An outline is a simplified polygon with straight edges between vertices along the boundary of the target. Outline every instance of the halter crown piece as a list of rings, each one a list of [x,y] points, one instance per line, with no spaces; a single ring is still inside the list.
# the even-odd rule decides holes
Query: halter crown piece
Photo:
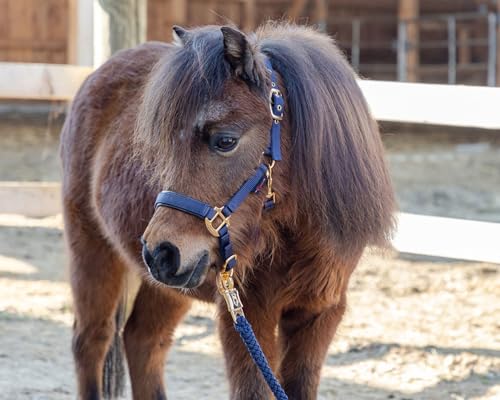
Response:
[[[159,207],[169,207],[192,215],[204,220],[207,230],[214,236],[219,238],[219,249],[222,260],[225,260],[217,277],[217,284],[219,292],[223,297],[235,324],[235,328],[240,334],[250,354],[262,373],[270,388],[278,400],[287,400],[288,398],[273,374],[249,323],[244,314],[243,307],[237,290],[234,286],[233,275],[233,269],[237,263],[237,256],[233,250],[229,235],[230,217],[251,193],[257,193],[265,183],[267,187],[267,193],[263,206],[265,210],[271,209],[275,206],[276,198],[272,182],[272,171],[276,161],[281,161],[281,123],[284,112],[284,99],[278,86],[276,74],[269,59],[265,57],[265,64],[270,74],[271,84],[269,95],[269,102],[270,112],[273,120],[270,132],[270,142],[263,154],[270,159],[270,163],[261,163],[251,177],[247,179],[225,205],[219,207],[215,207],[177,192],[163,191],[158,194],[155,204],[155,209]]]

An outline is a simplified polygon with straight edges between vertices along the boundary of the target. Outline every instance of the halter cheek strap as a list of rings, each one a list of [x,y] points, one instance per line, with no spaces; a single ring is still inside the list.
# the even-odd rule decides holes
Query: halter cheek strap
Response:
[[[214,236],[219,238],[219,249],[221,257],[224,261],[217,279],[218,290],[225,300],[228,309],[233,319],[235,327],[245,344],[252,358],[258,367],[276,399],[281,400],[288,400],[287,396],[274,375],[248,321],[243,312],[243,307],[232,277],[234,268],[237,263],[237,255],[234,253],[230,238],[229,229],[231,216],[250,194],[259,192],[263,185],[267,183],[267,194],[263,206],[266,210],[274,207],[276,200],[273,189],[272,172],[275,162],[281,160],[281,123],[284,111],[284,100],[281,92],[278,87],[277,78],[270,61],[266,57],[265,64],[270,73],[271,87],[269,94],[269,102],[270,112],[273,120],[270,132],[270,143],[263,153],[271,160],[269,164],[261,163],[253,175],[247,179],[223,207],[215,207],[180,193],[169,191],[163,191],[158,194],[154,207],[169,207],[189,214],[204,220],[208,231]]]

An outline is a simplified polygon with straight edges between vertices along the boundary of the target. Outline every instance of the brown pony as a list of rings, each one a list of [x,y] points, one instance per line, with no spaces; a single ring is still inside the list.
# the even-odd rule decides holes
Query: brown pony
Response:
[[[117,54],[88,78],[76,96],[62,133],[64,211],[75,311],[73,349],[81,399],[99,399],[103,394],[103,369],[117,326],[115,318],[124,290],[124,278],[130,267],[140,272],[142,283],[122,335],[135,399],[166,399],[163,377],[165,360],[175,329],[195,299],[217,303],[218,326],[226,363],[231,399],[263,399],[271,396],[261,376],[245,350],[213,282],[221,265],[217,242],[199,219],[170,208],[153,208],[156,193],[166,188],[215,205],[222,205],[255,170],[268,143],[271,120],[268,103],[270,80],[263,63],[264,54],[271,59],[286,101],[282,132],[282,160],[274,169],[274,186],[277,193],[277,207],[265,213],[262,209],[265,193],[251,195],[231,218],[231,233],[235,252],[240,258],[235,272],[246,315],[290,399],[315,399],[324,357],[346,307],[346,290],[350,276],[366,245],[385,245],[393,226],[394,199],[378,128],[371,116],[353,72],[331,38],[302,26],[269,24],[250,36],[229,27],[210,26],[189,30],[175,27],[175,44],[149,43]],[[154,280],[141,260],[141,235],[151,256],[148,263],[160,271],[161,282]],[[116,391],[108,383],[106,392]]]

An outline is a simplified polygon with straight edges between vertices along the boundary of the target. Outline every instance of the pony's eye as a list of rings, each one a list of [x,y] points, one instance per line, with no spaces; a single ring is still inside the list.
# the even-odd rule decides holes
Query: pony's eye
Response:
[[[238,138],[232,135],[226,133],[214,134],[210,139],[210,144],[213,149],[220,152],[228,152],[232,150],[237,146],[238,142]]]

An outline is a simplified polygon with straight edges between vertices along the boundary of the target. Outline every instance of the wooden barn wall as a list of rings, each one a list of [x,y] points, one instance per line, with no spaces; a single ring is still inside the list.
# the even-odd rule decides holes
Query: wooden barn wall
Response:
[[[294,0],[148,0],[148,38],[155,40],[171,40],[171,28],[173,24],[182,24],[188,26],[192,26],[232,21],[241,27],[247,27],[249,18],[256,25],[260,24],[269,19],[279,19],[286,18],[293,8]],[[393,16],[397,19],[397,10],[398,0],[325,0],[328,11],[327,18],[327,28],[333,33],[340,31],[343,38],[349,38],[352,27],[345,25],[340,25],[336,22],[340,16],[347,19],[358,16]],[[487,0],[420,0],[421,13],[426,14],[449,12],[466,12],[475,10],[479,4]],[[389,23],[385,26],[374,20],[374,23],[365,25],[365,33],[372,41],[381,38],[393,37],[397,22]],[[315,23],[317,1],[309,0],[303,0],[304,7],[298,18],[299,23]],[[249,10],[244,6],[254,2],[255,9],[253,18],[248,15]]]
[[[0,61],[60,63],[68,63],[71,57],[68,53],[68,43],[70,14],[69,9],[74,0],[0,0]],[[243,28],[250,29],[268,19],[286,18],[292,7],[294,0],[148,0],[148,39],[166,41],[171,40],[171,28],[173,24],[192,26],[214,23],[226,23],[230,21]],[[328,0],[327,28],[329,32],[334,34],[342,47],[349,53],[352,29],[349,21],[342,23],[337,22],[339,17],[349,18],[354,16],[383,14],[396,16],[397,0]],[[373,45],[379,42],[389,42],[397,36],[396,21],[383,24],[374,20],[363,24],[361,37],[362,47],[361,62],[394,66],[396,62],[395,52],[389,43],[384,49]],[[421,0],[422,14],[445,11],[470,11],[486,0]],[[298,17],[299,22],[315,22],[315,0],[304,1],[305,7]],[[445,50],[439,49],[433,52],[428,52],[432,62],[445,54]],[[477,37],[476,30],[484,30],[485,22],[478,28],[471,26],[469,30],[471,38]],[[472,59],[484,59],[484,54],[472,54]],[[422,37],[428,34],[423,31]],[[434,36],[438,33],[428,33]]]
[[[0,0],[0,61],[59,63],[67,63],[68,12],[68,0]]]
[[[148,39],[153,40],[171,40],[171,25],[178,24],[189,27],[210,24],[220,24],[232,22],[243,28],[255,26],[269,19],[278,19],[286,16],[286,12],[292,4],[292,0],[255,0],[253,12],[250,6],[252,2],[244,0],[191,0],[187,1],[179,0],[148,0]]]

